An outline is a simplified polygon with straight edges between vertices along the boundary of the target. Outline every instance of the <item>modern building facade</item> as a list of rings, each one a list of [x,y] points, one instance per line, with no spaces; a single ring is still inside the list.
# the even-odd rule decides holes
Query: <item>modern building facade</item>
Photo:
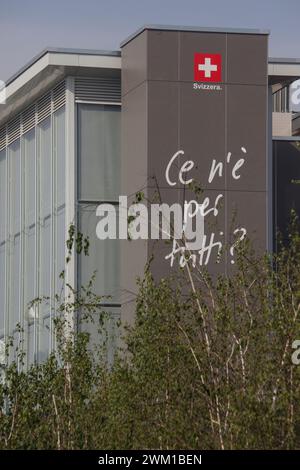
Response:
[[[54,347],[53,322],[59,297],[66,295],[60,272],[65,271],[66,282],[78,289],[97,271],[94,290],[103,297],[103,305],[112,318],[108,327],[113,331],[117,320],[132,321],[137,276],[142,274],[147,261],[154,252],[153,273],[158,277],[168,274],[172,268],[165,243],[160,240],[98,240],[96,234],[98,204],[109,203],[118,208],[120,195],[127,195],[130,201],[141,190],[150,202],[159,189],[161,201],[170,204],[193,198],[192,189],[179,179],[179,169],[185,161],[192,161],[189,176],[201,186],[207,205],[205,224],[205,245],[201,262],[212,272],[231,272],[234,250],[228,250],[220,262],[216,262],[218,246],[233,246],[244,229],[260,250],[273,250],[276,246],[276,229],[285,230],[291,207],[300,213],[299,111],[297,101],[300,72],[300,60],[268,59],[268,32],[253,30],[213,30],[205,28],[146,26],[123,42],[120,51],[103,51],[46,49],[6,84],[6,102],[0,105],[0,341],[4,344],[8,337],[13,337],[16,345],[23,340],[28,362],[43,361]],[[75,255],[66,264],[66,243],[70,224],[75,224],[90,240],[89,256]],[[166,170],[172,157],[181,150],[181,161],[172,166],[166,180]],[[43,296],[49,299],[37,306],[30,301]]]

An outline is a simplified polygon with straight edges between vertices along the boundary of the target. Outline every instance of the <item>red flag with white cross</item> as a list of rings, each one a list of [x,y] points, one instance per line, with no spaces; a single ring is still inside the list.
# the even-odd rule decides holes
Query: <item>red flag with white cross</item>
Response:
[[[198,82],[221,82],[222,78],[222,73],[221,54],[211,54],[195,53],[194,58],[194,80]]]

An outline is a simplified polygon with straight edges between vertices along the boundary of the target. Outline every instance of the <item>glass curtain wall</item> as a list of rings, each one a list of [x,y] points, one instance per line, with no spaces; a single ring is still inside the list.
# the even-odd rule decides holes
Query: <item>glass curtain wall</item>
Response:
[[[55,313],[54,294],[58,292],[62,293],[62,282],[58,276],[64,268],[65,252],[65,108],[62,107],[49,115],[36,120],[36,125],[21,135],[0,152],[0,340],[2,345],[11,336],[14,340],[14,347],[11,354],[11,359],[16,358],[16,351],[21,347],[25,350],[28,364],[45,359],[53,348],[53,340],[51,319]],[[32,305],[33,299],[47,297],[47,301]]]
[[[5,362],[5,348],[4,344],[5,324],[5,298],[6,284],[5,280],[6,266],[6,222],[6,210],[7,198],[6,194],[7,182],[6,157],[6,151],[5,149],[0,152],[0,365]]]
[[[98,295],[104,296],[102,302],[103,310],[109,314],[108,322],[105,327],[109,342],[108,352],[110,361],[113,353],[115,337],[115,326],[120,317],[120,242],[116,240],[100,240],[96,238],[96,225],[99,220],[96,216],[96,209],[99,203],[112,203],[118,211],[118,200],[120,193],[120,178],[121,150],[120,146],[121,132],[121,108],[117,105],[89,104],[77,104],[78,126],[78,222],[80,230],[84,236],[89,236],[90,243],[89,256],[80,255],[78,262],[78,280],[79,286],[86,286],[95,272],[94,292]],[[90,330],[92,341],[99,341],[95,326],[84,326]]]
[[[299,195],[300,173],[300,138],[296,140],[279,140],[273,140],[273,229],[273,245],[276,252],[278,248],[278,235],[280,234],[281,241],[288,246],[289,240],[289,227],[291,220],[291,211],[294,211],[297,216],[300,217],[300,199]]]

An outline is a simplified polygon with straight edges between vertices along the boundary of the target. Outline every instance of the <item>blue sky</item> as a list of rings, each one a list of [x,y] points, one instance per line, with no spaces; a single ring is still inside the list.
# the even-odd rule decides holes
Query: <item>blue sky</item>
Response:
[[[169,0],[50,0],[0,0],[0,79],[6,80],[35,55],[47,46],[101,49],[118,49],[122,40],[144,24],[161,24],[227,27],[245,27],[267,29],[271,30],[269,55],[279,57],[300,57],[300,0]]]

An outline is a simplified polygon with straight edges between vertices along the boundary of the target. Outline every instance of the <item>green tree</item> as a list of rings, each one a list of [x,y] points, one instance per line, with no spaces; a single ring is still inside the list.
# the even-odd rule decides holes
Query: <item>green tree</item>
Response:
[[[170,278],[155,281],[151,274],[151,262],[146,266],[144,278],[139,280],[139,291],[136,301],[135,324],[124,331],[123,348],[117,352],[113,366],[108,365],[106,359],[106,340],[92,347],[88,332],[75,334],[67,323],[75,317],[84,322],[93,321],[103,339],[106,331],[105,324],[107,315],[99,306],[101,299],[93,293],[93,280],[58,306],[55,324],[57,351],[43,364],[34,364],[27,371],[15,363],[4,369],[0,395],[0,448],[53,449],[300,449],[300,366],[292,363],[293,344],[300,336],[300,239],[297,219],[293,217],[289,246],[282,245],[277,255],[256,255],[248,239],[239,245],[235,267],[230,276],[223,275],[213,278],[200,267],[192,268],[188,252],[186,265]]]

